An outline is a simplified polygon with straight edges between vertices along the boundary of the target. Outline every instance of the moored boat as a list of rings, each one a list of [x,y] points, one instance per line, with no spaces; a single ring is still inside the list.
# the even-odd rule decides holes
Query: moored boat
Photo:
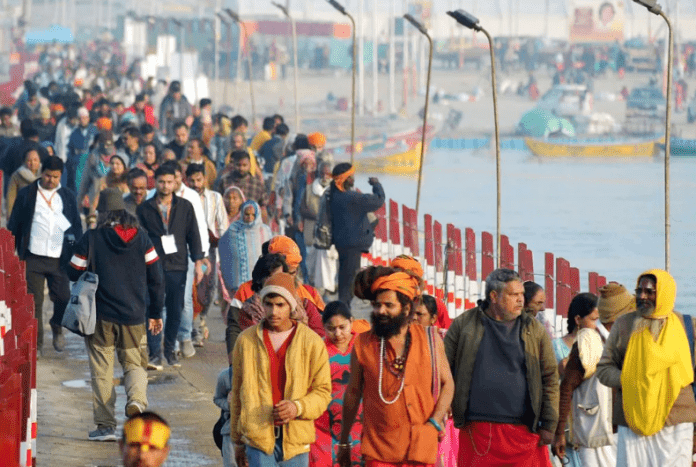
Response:
[[[662,137],[654,135],[646,138],[617,138],[613,137],[593,138],[558,138],[548,139],[527,137],[525,141],[531,152],[539,157],[652,157],[655,153],[657,144],[663,141]]]

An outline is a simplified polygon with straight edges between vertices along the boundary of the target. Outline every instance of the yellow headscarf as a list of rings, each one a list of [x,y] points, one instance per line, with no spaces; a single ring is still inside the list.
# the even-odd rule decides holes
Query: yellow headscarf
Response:
[[[653,275],[657,278],[656,289],[656,308],[651,317],[666,319],[656,342],[649,329],[645,328],[632,334],[629,341],[622,370],[621,381],[623,396],[623,407],[627,423],[635,433],[645,436],[652,436],[664,427],[668,415],[681,389],[692,383],[694,378],[689,345],[683,325],[673,310],[676,297],[676,283],[670,274],[662,270],[649,270],[639,276]]]

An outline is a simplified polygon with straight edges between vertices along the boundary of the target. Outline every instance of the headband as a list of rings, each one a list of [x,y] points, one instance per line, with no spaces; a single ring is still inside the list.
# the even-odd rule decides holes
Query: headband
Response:
[[[163,423],[156,420],[146,420],[142,418],[133,418],[124,424],[123,432],[126,444],[141,444],[141,451],[146,451],[151,448],[158,449],[162,449],[166,447],[170,436],[171,430],[168,426]]]
[[[345,182],[349,177],[355,173],[355,169],[356,168],[352,167],[350,169],[343,173],[339,175],[333,177],[334,182],[339,191],[344,192],[345,190],[343,186]]]

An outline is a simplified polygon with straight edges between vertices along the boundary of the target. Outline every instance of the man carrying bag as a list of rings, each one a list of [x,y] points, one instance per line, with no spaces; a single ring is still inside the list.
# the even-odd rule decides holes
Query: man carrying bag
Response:
[[[124,371],[124,384],[128,399],[125,410],[127,417],[143,411],[147,408],[147,383],[146,322],[150,331],[157,335],[162,329],[162,311],[164,299],[164,278],[159,258],[145,230],[139,226],[138,219],[126,210],[121,193],[118,189],[107,189],[101,192],[98,208],[98,227],[94,230],[88,231],[78,243],[71,260],[68,274],[71,280],[77,280],[89,266],[99,278],[95,296],[96,306],[96,321],[94,334],[85,338],[89,358],[93,396],[94,421],[98,428],[89,433],[89,439],[97,441],[113,441],[117,440],[115,410],[116,395],[113,383],[114,351]],[[93,245],[89,264],[89,243]]]

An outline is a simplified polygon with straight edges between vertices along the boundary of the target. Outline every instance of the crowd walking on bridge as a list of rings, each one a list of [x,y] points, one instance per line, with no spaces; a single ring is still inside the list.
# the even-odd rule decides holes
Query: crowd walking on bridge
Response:
[[[213,400],[222,412],[216,431],[224,465],[301,467],[548,466],[557,463],[587,466],[691,466],[696,410],[694,383],[694,317],[674,311],[677,283],[666,271],[651,268],[637,277],[635,295],[616,282],[574,297],[567,312],[567,333],[559,338],[544,317],[544,289],[507,268],[495,269],[485,280],[484,296],[475,307],[452,319],[442,301],[425,293],[423,268],[417,259],[402,254],[385,266],[360,266],[372,243],[377,220],[373,213],[385,203],[385,191],[377,178],[369,178],[369,193],[357,189],[354,165],[335,162],[324,133],[293,134],[281,115],[265,117],[257,134],[244,116],[215,113],[210,98],[192,106],[175,80],[159,102],[154,89],[146,86],[131,95],[132,102],[113,102],[116,92],[141,83],[109,81],[96,73],[87,84],[56,77],[44,86],[28,80],[15,109],[1,109],[0,165],[6,176],[7,225],[15,237],[17,253],[25,262],[28,290],[34,295],[39,359],[44,355],[44,287],[47,282],[53,313],[49,321],[54,351],[63,352],[66,308],[72,303],[70,283],[89,271],[97,275],[95,331],[85,337],[92,386],[95,429],[87,433],[92,441],[119,441],[125,465],[161,465],[167,457],[171,428],[163,418],[148,411],[147,373],[183,366],[209,338],[207,314],[218,307],[224,318],[228,366],[220,372]],[[120,438],[117,431],[114,355],[123,368],[128,420]],[[370,320],[354,319],[356,305],[370,302]],[[15,128],[15,115],[24,117]]]

